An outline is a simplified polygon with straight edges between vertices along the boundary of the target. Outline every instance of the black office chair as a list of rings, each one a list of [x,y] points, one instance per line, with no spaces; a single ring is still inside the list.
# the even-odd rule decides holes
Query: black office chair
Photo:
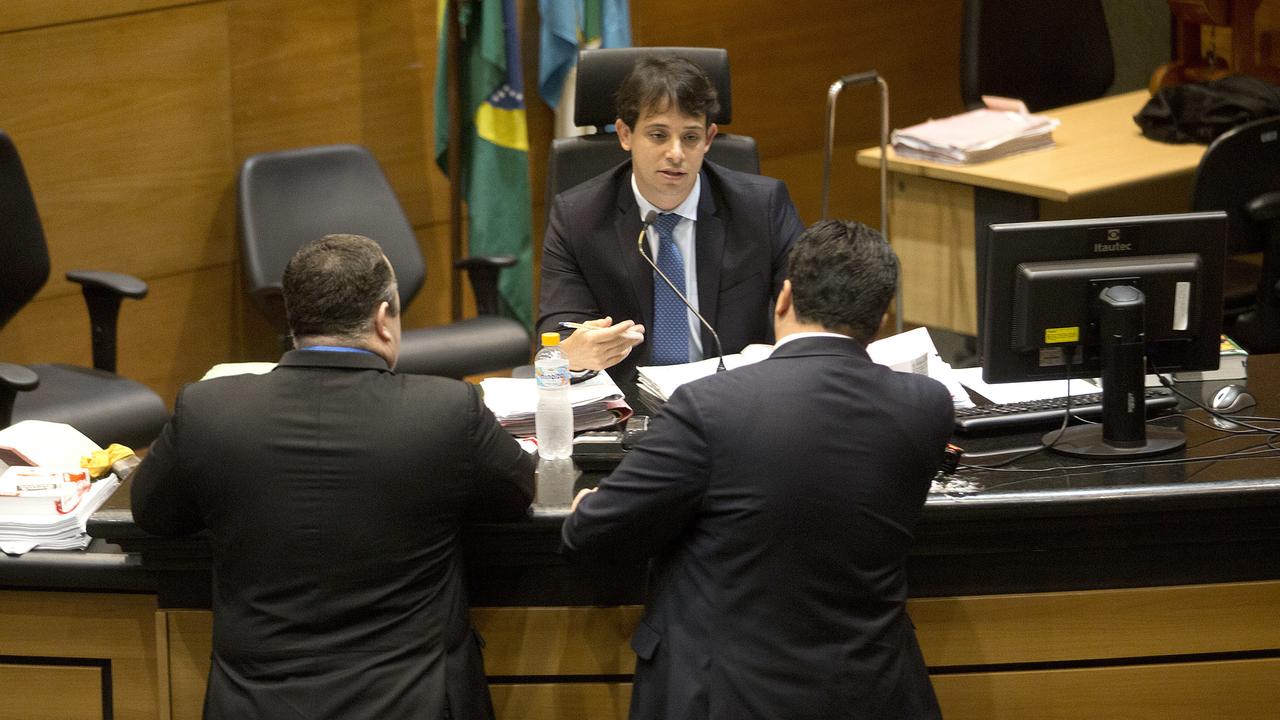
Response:
[[[243,267],[247,291],[276,330],[283,351],[293,347],[281,292],[283,271],[296,250],[308,241],[333,233],[364,234],[379,243],[396,271],[402,308],[407,307],[425,283],[426,269],[416,236],[378,162],[367,149],[353,144],[302,148],[256,155],[246,160],[240,170],[238,186],[238,215]],[[458,265],[468,270],[481,316],[442,326],[404,330],[397,372],[461,377],[515,367],[528,362],[531,350],[529,331],[517,321],[495,315],[498,305],[497,273],[501,267],[513,265],[515,258],[503,256],[491,258],[467,258]]]
[[[93,368],[56,364],[39,364],[28,367],[0,362],[0,428],[22,420],[42,420],[69,424],[101,446],[118,442],[136,449],[146,447],[159,433],[170,415],[162,399],[146,386],[116,375],[118,310],[123,297],[139,299],[147,295],[147,285],[138,278],[118,273],[90,271],[68,271],[66,278],[81,285],[90,316]],[[0,129],[0,258],[5,280],[0,286],[0,327],[8,323],[43,287],[50,273],[50,257],[35,201],[20,157],[10,137]],[[50,343],[66,343],[68,338],[48,337]]]
[[[1225,268],[1224,299],[1224,330],[1252,353],[1280,352],[1280,115],[1243,124],[1221,135],[1208,147],[1197,169],[1192,204],[1193,210],[1225,210],[1229,218],[1229,254],[1264,253],[1261,266],[1230,257]]]
[[[968,108],[983,107],[981,95],[993,95],[1023,99],[1029,110],[1035,112],[1097,98],[1106,94],[1114,79],[1114,60],[1111,42],[1101,0],[1046,0],[1038,2],[1023,0],[965,0],[963,12],[961,71],[962,98]]]
[[[631,157],[619,145],[616,134],[603,132],[604,127],[615,122],[617,115],[614,103],[616,91],[639,57],[677,54],[701,66],[717,88],[720,110],[711,121],[723,126],[731,121],[732,102],[727,50],[712,48],[658,47],[583,49],[579,54],[576,80],[574,120],[577,126],[596,126],[597,134],[553,140],[548,159],[547,202],[561,192],[606,171]],[[755,139],[719,131],[705,157],[715,163],[735,170],[759,174],[759,159]]]

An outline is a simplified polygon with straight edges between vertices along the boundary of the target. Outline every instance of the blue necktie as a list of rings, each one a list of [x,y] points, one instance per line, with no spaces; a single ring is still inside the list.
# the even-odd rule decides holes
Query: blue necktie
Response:
[[[665,365],[689,362],[689,328],[686,305],[658,274],[654,272],[654,317],[652,361],[656,365]],[[662,213],[652,223],[659,235],[659,250],[656,265],[681,292],[685,293],[685,272],[684,261],[673,238],[673,232],[682,217],[672,213]]]

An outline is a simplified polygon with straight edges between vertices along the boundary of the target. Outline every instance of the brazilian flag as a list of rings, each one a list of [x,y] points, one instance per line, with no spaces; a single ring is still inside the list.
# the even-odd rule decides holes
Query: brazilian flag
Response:
[[[453,140],[461,143],[461,189],[467,204],[470,255],[515,255],[518,263],[500,272],[501,303],[504,314],[532,327],[532,277],[531,198],[528,175],[528,141],[515,0],[441,0],[439,7],[439,51],[435,92],[436,163],[447,172],[447,145]],[[460,138],[448,138],[449,122],[447,88],[449,49],[445,22],[447,2],[456,2],[461,44],[456,55],[460,60]]]

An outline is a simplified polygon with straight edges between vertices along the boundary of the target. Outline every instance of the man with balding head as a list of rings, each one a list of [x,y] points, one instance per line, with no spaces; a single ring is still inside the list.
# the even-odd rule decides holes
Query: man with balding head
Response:
[[[330,235],[302,247],[285,269],[283,292],[295,345],[269,374],[219,378],[189,385],[180,392],[173,416],[132,479],[133,515],[141,528],[161,536],[209,531],[214,564],[212,661],[205,701],[205,718],[484,719],[493,717],[478,640],[470,624],[459,544],[459,529],[470,520],[514,520],[524,516],[532,496],[534,463],[483,405],[476,387],[450,379],[394,373],[400,338],[399,300],[393,269],[375,241],[356,235]]]

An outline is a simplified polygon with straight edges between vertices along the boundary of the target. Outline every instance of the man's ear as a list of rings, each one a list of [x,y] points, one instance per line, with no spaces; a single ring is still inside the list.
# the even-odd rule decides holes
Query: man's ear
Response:
[[[394,337],[389,324],[390,316],[390,304],[386,301],[382,301],[377,310],[375,316],[375,331],[378,337],[385,342],[390,342]]]
[[[707,130],[706,139],[706,143],[709,148],[712,141],[716,136],[718,132],[718,127],[716,123],[711,123]]]
[[[631,151],[632,137],[632,129],[620,118],[615,118],[615,128],[619,143],[623,150],[629,152]]]
[[[792,295],[792,287],[789,279],[784,279],[783,285],[776,299],[774,311],[775,316],[779,318],[783,317],[789,313],[792,309],[793,298]]]

